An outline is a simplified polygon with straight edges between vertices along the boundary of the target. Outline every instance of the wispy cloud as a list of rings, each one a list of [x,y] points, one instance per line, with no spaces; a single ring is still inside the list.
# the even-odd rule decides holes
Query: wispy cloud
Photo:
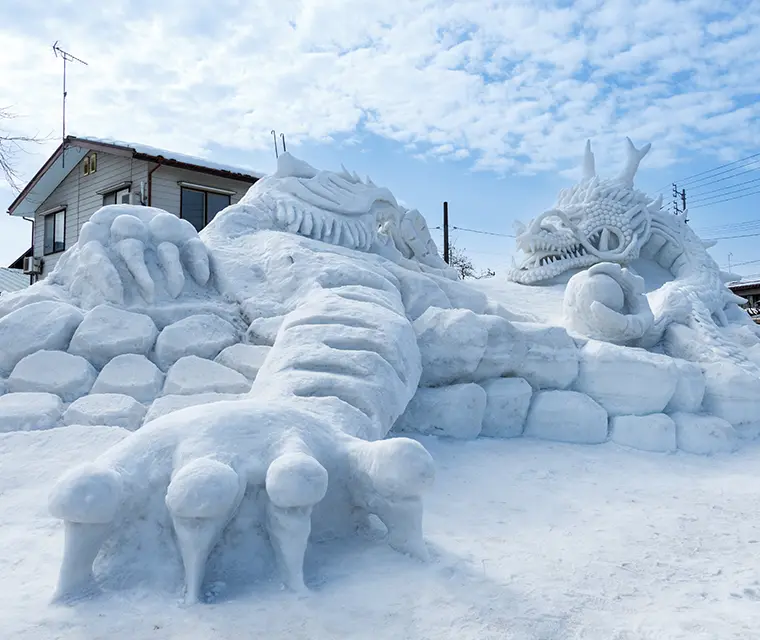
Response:
[[[69,125],[71,132],[145,142],[199,155],[212,143],[243,149],[263,149],[271,145],[270,129],[287,132],[289,142],[346,138],[354,142],[366,131],[401,142],[414,153],[437,159],[465,160],[477,169],[516,172],[555,170],[575,161],[585,137],[594,137],[601,161],[618,153],[622,136],[656,143],[649,167],[666,166],[681,154],[698,152],[728,159],[760,145],[760,3],[750,0],[584,0],[575,1],[425,0],[220,0],[188,3],[184,0],[142,1],[112,0],[107,6],[94,0],[50,3],[37,0],[7,0],[1,13],[0,103],[25,116],[12,124],[55,135],[60,125],[60,63],[49,48],[54,40],[89,62],[89,67],[69,66]]]

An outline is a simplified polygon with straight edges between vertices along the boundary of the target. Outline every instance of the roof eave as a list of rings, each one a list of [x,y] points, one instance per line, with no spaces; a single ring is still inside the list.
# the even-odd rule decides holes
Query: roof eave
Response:
[[[14,212],[22,202],[23,202],[39,181],[62,154],[64,147],[64,143],[61,143],[54,152],[36,173],[23,189],[19,193],[8,208],[7,213],[14,216]]]

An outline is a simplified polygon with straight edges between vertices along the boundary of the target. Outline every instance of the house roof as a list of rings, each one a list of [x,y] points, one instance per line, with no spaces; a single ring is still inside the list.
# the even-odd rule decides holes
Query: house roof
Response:
[[[0,293],[17,291],[26,288],[30,283],[29,276],[24,274],[21,270],[0,267]]]
[[[130,157],[151,162],[159,162],[163,165],[176,167],[251,183],[255,182],[264,175],[251,169],[223,164],[142,144],[100,138],[76,136],[67,136],[64,141],[54,152],[11,204],[7,210],[10,215],[29,218],[88,152],[97,151]]]
[[[745,290],[760,288],[760,280],[755,279],[747,281],[740,281],[729,283],[728,287],[731,291],[736,292],[747,291]]]

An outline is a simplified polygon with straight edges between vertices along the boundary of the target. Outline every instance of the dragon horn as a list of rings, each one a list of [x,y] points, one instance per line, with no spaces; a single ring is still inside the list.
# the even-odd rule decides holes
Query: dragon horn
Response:
[[[595,160],[593,152],[591,148],[591,141],[587,139],[585,150],[583,165],[583,179],[586,180],[592,179],[596,175],[595,168]]]
[[[627,145],[626,149],[627,153],[627,157],[626,166],[617,179],[627,187],[632,188],[635,176],[641,161],[647,154],[651,148],[651,143],[648,143],[640,149],[636,149],[630,138],[626,137]]]

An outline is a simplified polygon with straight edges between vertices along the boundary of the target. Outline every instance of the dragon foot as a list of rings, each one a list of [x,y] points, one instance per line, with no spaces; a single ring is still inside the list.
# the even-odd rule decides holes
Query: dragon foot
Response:
[[[55,485],[50,498],[50,513],[65,522],[64,552],[55,599],[67,600],[88,592],[95,584],[93,565],[100,553],[121,553],[119,545],[104,550],[104,543],[124,524],[139,519],[161,518],[146,508],[152,495],[163,495],[184,571],[185,603],[192,604],[202,599],[207,564],[212,551],[223,543],[224,532],[241,510],[241,504],[248,499],[262,501],[262,525],[267,534],[283,584],[296,592],[305,590],[303,563],[316,509],[331,491],[334,497],[320,517],[333,517],[336,495],[347,512],[374,514],[388,527],[388,543],[397,550],[422,559],[428,557],[422,534],[422,493],[434,477],[432,458],[418,442],[404,438],[367,442],[336,429],[330,415],[275,402],[243,401],[218,403],[171,414],[144,427],[95,461],[71,470]]]

